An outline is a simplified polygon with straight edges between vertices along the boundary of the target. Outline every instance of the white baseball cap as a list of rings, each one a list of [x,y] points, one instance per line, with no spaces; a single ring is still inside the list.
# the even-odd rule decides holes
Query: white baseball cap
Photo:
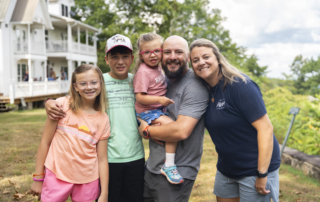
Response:
[[[129,38],[120,34],[117,34],[113,36],[108,39],[106,45],[106,53],[107,53],[112,49],[118,46],[122,46],[126,47],[132,51],[133,51],[131,42]]]

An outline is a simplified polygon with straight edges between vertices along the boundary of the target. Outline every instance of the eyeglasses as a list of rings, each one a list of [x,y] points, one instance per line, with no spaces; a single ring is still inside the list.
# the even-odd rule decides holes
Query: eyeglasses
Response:
[[[75,83],[78,87],[78,88],[82,90],[87,88],[89,84],[92,88],[96,88],[100,85],[101,81],[92,81],[90,82],[83,82]]]
[[[156,55],[160,54],[163,50],[164,49],[154,49],[153,51],[149,50],[143,51],[139,53],[139,54],[147,56],[149,56],[153,53]]]

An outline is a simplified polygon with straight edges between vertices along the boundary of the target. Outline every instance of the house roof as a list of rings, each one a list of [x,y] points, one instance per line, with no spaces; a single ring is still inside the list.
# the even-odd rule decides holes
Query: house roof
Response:
[[[37,22],[37,19],[34,18],[35,12],[39,3],[44,15],[44,25],[49,29],[53,29],[52,25],[48,11],[47,6],[44,0],[17,0],[11,19],[11,22],[28,23],[33,23],[34,21]]]
[[[60,16],[54,14],[50,14],[51,19],[53,24],[58,23],[56,20],[60,21],[60,23],[62,23],[65,27],[67,24],[68,23],[73,23],[75,25],[77,24],[80,28],[85,30],[86,29],[90,30],[91,31],[99,32],[99,29],[96,28],[87,24],[81,22],[74,19],[68,17]]]
[[[10,0],[0,0],[0,21],[1,23],[4,19],[6,15],[10,2]]]
[[[39,0],[18,0],[17,2],[13,13],[11,19],[12,22],[31,22],[33,21],[33,17],[37,6],[39,2]]]

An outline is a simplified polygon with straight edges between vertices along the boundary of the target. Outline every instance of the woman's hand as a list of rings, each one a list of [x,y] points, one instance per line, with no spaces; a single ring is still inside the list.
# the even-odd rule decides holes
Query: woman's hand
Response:
[[[57,120],[62,118],[65,116],[65,112],[62,109],[62,105],[60,104],[55,100],[47,100],[45,104],[45,107],[47,115],[51,120]]]
[[[30,193],[34,196],[38,196],[38,201],[42,200],[41,199],[41,194],[43,182],[41,181],[33,181],[33,184],[32,184]]]
[[[271,190],[266,190],[267,178],[268,177],[260,178],[257,177],[255,185],[255,187],[259,194],[261,194],[265,195],[271,192],[269,191]]]

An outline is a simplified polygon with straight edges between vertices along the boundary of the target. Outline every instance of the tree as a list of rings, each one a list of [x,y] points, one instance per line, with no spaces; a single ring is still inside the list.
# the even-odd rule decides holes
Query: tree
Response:
[[[295,79],[294,80],[294,86],[297,90],[293,93],[300,94],[307,94],[314,95],[320,92],[320,55],[317,60],[312,59],[314,58],[308,59],[304,59],[302,55],[297,55],[290,66],[291,70]]]
[[[265,76],[266,74],[266,70],[268,66],[260,67],[257,62],[258,60],[256,56],[255,55],[251,55],[246,61],[245,67],[247,68],[249,72],[251,72],[254,76],[258,77]]]
[[[74,18],[82,21],[88,24],[103,29],[98,36],[98,65],[104,73],[109,70],[104,60],[104,51],[106,40],[116,33],[123,34],[129,37],[133,43],[134,52],[137,49],[135,43],[141,34],[149,32],[156,32],[165,38],[171,35],[178,35],[183,37],[190,43],[196,39],[205,38],[212,41],[217,45],[221,52],[228,60],[233,65],[245,71],[249,68],[245,67],[249,64],[257,65],[255,58],[249,58],[247,63],[247,57],[245,54],[245,48],[238,45],[232,41],[229,35],[229,31],[223,28],[222,23],[225,19],[221,15],[220,9],[209,9],[209,0],[186,0],[182,3],[176,0],[134,0],[130,1],[124,0],[109,0],[107,4],[105,0],[75,0],[76,7],[72,10],[77,14]],[[264,66],[261,70],[255,66],[257,72],[262,74]]]

